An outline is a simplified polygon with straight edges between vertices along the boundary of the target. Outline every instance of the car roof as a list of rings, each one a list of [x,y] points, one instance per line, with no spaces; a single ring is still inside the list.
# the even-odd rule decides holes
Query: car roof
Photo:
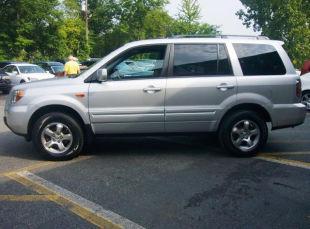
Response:
[[[238,36],[235,36],[227,38],[209,37],[176,37],[160,39],[152,39],[136,41],[131,42],[124,45],[128,47],[133,46],[143,45],[160,44],[173,44],[200,43],[240,43],[259,44],[272,44],[270,45],[277,44],[285,44],[281,41],[275,40],[270,40],[264,37],[264,39],[258,39],[254,37],[250,36],[246,36],[242,37]]]
[[[38,65],[27,63],[14,63],[10,65],[21,66],[38,66]]]
[[[41,61],[43,62],[38,62],[38,64],[45,64],[51,66],[57,66],[60,65],[58,66],[62,65],[60,66],[65,65],[63,63],[54,61]]]

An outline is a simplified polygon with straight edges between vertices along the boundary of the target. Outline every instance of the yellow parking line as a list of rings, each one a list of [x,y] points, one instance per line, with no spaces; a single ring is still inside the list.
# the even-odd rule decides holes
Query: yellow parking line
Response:
[[[78,162],[92,158],[94,156],[81,156],[77,158],[70,161],[62,162],[49,161],[45,161],[37,163],[32,164],[32,165],[21,168],[15,170],[9,171],[2,173],[0,173],[0,177],[9,175],[24,171],[31,171],[45,167],[56,166],[56,167],[61,166],[62,166]]]
[[[32,165],[21,168],[14,170],[6,172],[0,174],[0,178],[2,176],[6,176],[10,174],[14,174],[19,172],[27,170],[30,171],[41,168],[42,167],[48,166],[56,162],[40,162],[38,163],[32,164]]]
[[[78,202],[84,199],[78,196],[73,199],[74,200],[70,199],[70,193],[69,195],[64,194],[61,188],[54,185],[50,183],[49,185],[55,186],[55,190],[48,188],[46,184],[33,180],[29,177],[21,175],[24,173],[17,174],[8,174],[7,176],[12,179],[29,188],[37,192],[37,193],[45,195],[49,200],[57,204],[62,206],[68,210],[82,218],[87,221],[101,228],[110,229],[117,229],[124,228],[122,225],[114,223],[110,218],[100,215],[100,209],[97,205],[95,209],[84,206],[82,202]],[[125,219],[124,222],[127,223],[129,222],[130,225],[135,225],[135,224]],[[113,216],[114,213],[108,211],[108,215]],[[132,226],[129,228],[143,228],[138,226]],[[47,184],[50,182],[44,180]],[[74,194],[71,195],[74,196]]]
[[[0,201],[20,202],[26,202],[43,201],[50,201],[49,199],[53,197],[54,196],[46,195],[0,195]]]
[[[291,166],[296,167],[307,169],[310,169],[310,163],[306,162],[299,161],[286,159],[274,156],[260,155],[262,156],[257,156],[256,158],[267,161]]]
[[[292,156],[297,155],[295,156],[302,155],[310,155],[310,152],[282,152],[284,153],[280,152],[276,152],[278,153],[261,153],[257,156],[285,156],[294,155]]]
[[[270,140],[272,141],[268,141],[268,143],[275,144],[295,144],[299,143],[303,144],[304,143],[310,143],[310,141],[308,140]]]
[[[51,201],[66,208],[77,215],[89,222],[99,227],[100,228],[121,228],[119,227],[113,227],[110,222],[107,222],[107,221],[100,218],[93,214],[90,214],[87,210],[82,208],[78,206],[74,203],[65,199],[44,187],[30,180],[20,176],[16,174],[8,174],[7,176],[12,179],[29,188],[35,191],[40,194],[45,194],[48,198]]]

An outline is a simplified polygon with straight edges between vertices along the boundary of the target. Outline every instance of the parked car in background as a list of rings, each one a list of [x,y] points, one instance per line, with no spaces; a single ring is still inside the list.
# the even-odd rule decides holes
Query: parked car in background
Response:
[[[303,75],[299,78],[301,78],[302,86],[302,103],[306,105],[308,110],[310,110],[310,73],[308,73]]]
[[[5,108],[5,122],[12,131],[32,141],[38,151],[49,158],[62,160],[72,158],[78,155],[86,145],[91,145],[91,138],[96,135],[139,134],[167,134],[216,132],[223,147],[229,152],[238,156],[254,156],[265,144],[268,137],[268,122],[272,130],[297,126],[304,122],[306,115],[306,107],[300,102],[302,93],[300,79],[283,47],[283,42],[263,39],[259,37],[234,39],[224,38],[181,38],[138,41],[127,44],[108,55],[78,77],[30,83],[16,86],[7,98]]]
[[[0,69],[1,69],[10,64],[16,64],[27,63],[25,62],[10,61],[1,61],[0,64]]]
[[[37,65],[25,63],[21,63],[23,64],[10,64],[3,68],[4,72],[8,74],[10,78],[12,84],[15,85],[22,83],[52,78],[55,77],[53,74],[47,73],[44,69]]]
[[[36,64],[43,68],[46,71],[58,77],[63,77],[64,75],[64,64],[59,62],[54,62],[48,61],[46,62],[37,62]]]
[[[8,94],[10,91],[12,87],[9,75],[6,73],[1,69],[0,70],[0,92],[1,90],[3,94]]]
[[[84,71],[88,69],[88,68],[99,60],[101,59],[99,58],[91,58],[85,61],[80,62],[80,70]]]

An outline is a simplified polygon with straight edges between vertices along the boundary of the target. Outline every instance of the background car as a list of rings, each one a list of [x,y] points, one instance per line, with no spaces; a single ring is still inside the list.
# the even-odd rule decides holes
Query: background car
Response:
[[[1,61],[0,64],[0,69],[1,69],[10,64],[14,64],[27,63],[25,62],[10,61]]]
[[[99,60],[101,59],[99,58],[91,58],[85,61],[82,61],[80,64],[80,70],[84,71],[88,69],[88,68]]]
[[[11,83],[10,78],[1,68],[0,70],[0,92],[1,90],[3,94],[8,94],[10,91],[12,87]]]
[[[302,84],[302,103],[304,103],[307,107],[308,110],[310,110],[310,73],[306,73],[308,74],[305,74],[301,76],[300,76]]]
[[[48,79],[55,77],[53,74],[47,73],[44,69],[37,65],[25,63],[21,64],[10,64],[3,68],[4,72],[8,74],[13,85],[14,85],[27,82],[35,81],[39,80]]]
[[[52,74],[58,77],[63,77],[64,75],[64,64],[59,62],[56,62],[49,61],[45,62],[41,62],[35,63],[44,69],[46,71],[47,71]]]

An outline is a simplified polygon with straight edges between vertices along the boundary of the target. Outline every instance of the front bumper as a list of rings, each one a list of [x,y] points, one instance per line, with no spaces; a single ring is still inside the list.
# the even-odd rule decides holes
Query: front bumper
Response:
[[[272,116],[272,129],[278,129],[290,127],[294,127],[303,124],[305,120],[307,111],[306,106],[300,103],[296,103],[298,104],[287,104],[275,105],[273,109]]]
[[[3,90],[7,91],[11,90],[12,86],[11,84],[5,83],[0,81],[0,91],[5,91]]]
[[[4,121],[7,127],[13,132],[18,135],[25,136],[27,135],[28,130],[28,123],[29,119],[28,110],[26,106],[9,106],[11,107],[5,109],[4,114]]]

